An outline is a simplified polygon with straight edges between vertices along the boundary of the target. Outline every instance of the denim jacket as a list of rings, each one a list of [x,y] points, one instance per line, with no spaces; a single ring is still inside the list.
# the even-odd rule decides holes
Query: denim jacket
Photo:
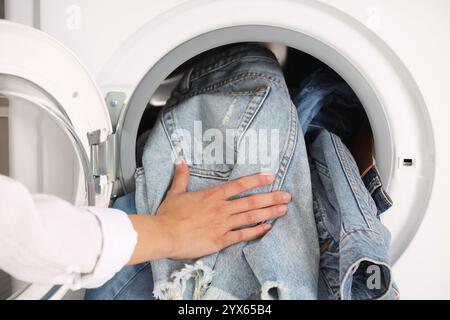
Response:
[[[367,116],[361,103],[356,95],[348,84],[335,72],[327,66],[323,66],[312,73],[302,81],[294,96],[293,101],[297,108],[301,127],[304,134],[315,128],[324,128],[338,136],[346,145],[353,135],[357,134],[358,130],[362,123],[368,123]],[[378,209],[378,214],[383,213],[393,205],[391,198],[384,189],[379,173],[375,164],[361,177],[365,185],[372,197]]]
[[[398,291],[391,277],[389,254],[390,233],[377,216],[392,206],[392,200],[384,190],[375,164],[361,178],[356,162],[345,144],[350,144],[354,135],[359,134],[361,125],[368,122],[364,109],[358,98],[348,84],[330,68],[323,66],[302,81],[293,100],[297,106],[301,127],[306,136],[312,183],[314,210],[318,230],[321,252],[319,284],[319,299],[397,299]]]
[[[287,191],[294,195],[285,216],[271,221],[272,230],[260,239],[235,245],[197,260],[179,261],[164,259],[151,262],[154,284],[154,295],[158,299],[317,299],[319,260],[319,247],[313,211],[310,173],[303,135],[299,131],[298,119],[295,107],[291,101],[280,66],[270,51],[257,45],[243,44],[229,48],[224,52],[207,57],[194,66],[184,77],[170,100],[170,105],[162,110],[159,120],[153,129],[144,148],[143,165],[136,173],[136,207],[139,214],[155,213],[171,182],[174,159],[182,159],[190,166],[190,178],[188,192],[216,185],[223,182],[263,171],[274,173],[276,178],[273,184],[241,195],[278,190]],[[232,132],[232,139],[218,138],[227,136],[228,131]]]
[[[360,177],[358,168],[350,152],[343,143],[340,138],[324,129],[314,129],[306,136],[310,163],[313,194],[314,211],[316,218],[321,251],[319,286],[319,299],[396,299],[399,292],[392,281],[389,255],[390,233],[378,218],[377,207],[375,203]]]

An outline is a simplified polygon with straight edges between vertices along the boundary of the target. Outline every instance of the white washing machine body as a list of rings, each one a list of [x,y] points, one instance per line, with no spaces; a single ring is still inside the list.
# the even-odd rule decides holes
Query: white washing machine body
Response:
[[[85,1],[77,0],[6,0],[6,18],[41,30],[59,42],[42,33],[10,23],[0,23],[0,42],[15,46],[0,53],[0,90],[10,101],[12,175],[25,183],[33,190],[50,192],[63,196],[77,204],[96,201],[97,205],[106,206],[112,193],[120,189],[131,190],[133,185],[132,175],[135,167],[134,150],[138,124],[147,102],[161,81],[180,64],[197,54],[223,44],[242,41],[277,42],[307,52],[331,66],[351,85],[365,107],[374,132],[377,163],[386,186],[395,204],[382,218],[391,231],[394,278],[400,288],[402,298],[450,298],[450,233],[450,214],[445,195],[450,174],[445,165],[450,156],[448,122],[450,114],[446,89],[450,87],[450,39],[446,34],[450,28],[450,2],[443,0],[426,1],[358,0],[244,0]],[[45,117],[61,126],[70,138],[43,132],[40,139],[47,141],[45,155],[18,147],[20,141],[27,141],[46,122],[25,112],[32,106],[45,110]],[[20,293],[16,298],[64,297],[65,288],[33,285]],[[56,173],[69,167],[59,164],[64,160],[54,156],[62,147],[74,167],[63,187]],[[29,177],[34,167],[22,159],[39,159],[39,177]]]

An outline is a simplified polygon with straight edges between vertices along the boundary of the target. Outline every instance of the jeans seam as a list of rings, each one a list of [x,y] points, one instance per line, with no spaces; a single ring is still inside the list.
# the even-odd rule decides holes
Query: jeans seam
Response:
[[[248,129],[250,125],[253,121],[255,117],[258,113],[261,107],[265,102],[270,91],[270,87],[268,86],[263,90],[259,89],[249,103],[246,109],[243,113],[239,121],[238,129],[239,137],[235,146],[235,151],[240,144],[242,138],[243,138],[244,134]],[[258,99],[254,98],[258,97]]]
[[[239,135],[239,137],[235,146],[235,152],[237,152],[237,148],[243,136],[253,121],[256,115],[265,101],[270,91],[270,86],[263,87],[265,88],[259,87],[252,91],[251,91],[253,95],[242,113],[240,121],[237,128]],[[178,141],[180,141],[176,131],[177,127],[174,112],[176,108],[174,107],[167,107],[161,113],[161,118],[162,124],[173,153],[176,155],[180,155],[185,161],[187,160],[182,147]],[[199,176],[210,176],[208,177],[224,180],[228,180],[232,170],[220,172],[217,171],[204,169],[200,167],[191,165],[192,173],[196,174]],[[175,134],[175,142],[173,139]]]
[[[259,78],[266,80],[283,89],[286,89],[286,85],[279,79],[275,77],[263,73],[255,72],[247,72],[243,73],[238,73],[238,74],[217,82],[201,88],[194,90],[191,92],[182,96],[181,99],[186,99],[196,95],[202,94],[216,90],[228,84],[236,82],[240,82],[245,80]],[[253,91],[246,91],[250,93]]]
[[[393,205],[393,201],[392,200],[386,192],[382,187],[381,185],[380,188],[380,192],[378,194],[380,195],[381,199],[384,203],[384,205],[388,206],[389,207]]]
[[[328,273],[324,271],[324,268],[320,268],[320,273],[321,273],[325,283],[331,292],[334,300],[335,299],[339,297],[339,289],[337,290],[334,289],[329,280],[327,274]]]
[[[317,171],[322,174],[326,176],[327,178],[331,180],[332,178],[326,165],[325,165],[314,159],[314,162],[316,166]]]
[[[269,49],[262,47],[258,45],[250,44],[240,44],[242,45],[235,46],[214,54],[207,57],[201,62],[193,66],[194,70],[197,67],[199,70],[195,73],[205,72],[205,71],[217,68],[234,60],[239,60],[249,56],[269,58],[276,61],[276,57],[274,55]]]
[[[371,179],[371,180],[367,182],[366,180],[365,184],[366,188],[370,194],[374,194],[373,193],[376,189],[378,186],[377,181],[376,183],[375,179]]]
[[[288,169],[292,159],[295,152],[298,136],[298,130],[297,113],[295,108],[292,103],[289,103],[290,111],[290,120],[289,125],[290,125],[288,138],[283,153],[282,160],[281,158],[279,169],[277,173],[276,178],[272,186],[272,191],[281,189],[283,183]]]
[[[146,269],[146,268],[150,263],[151,262],[147,262],[138,270],[134,273],[132,277],[130,277],[118,291],[117,293],[113,295],[112,300],[116,300],[114,299],[123,292],[125,288],[129,285],[132,280],[136,278],[136,276],[144,270]]]
[[[255,55],[249,55],[241,57],[237,56],[230,60],[220,61],[215,64],[213,64],[199,70],[197,70],[191,74],[190,81],[191,83],[221,69],[225,68],[230,65],[239,61],[244,61],[249,58],[252,59],[256,58],[262,60],[271,61],[269,62],[277,63],[275,62],[277,61],[270,57]]]
[[[340,236],[336,239],[332,233],[328,230],[327,225],[325,222],[325,218],[324,214],[322,214],[323,210],[321,209],[323,208],[319,200],[314,196],[313,197],[313,207],[315,202],[319,212],[314,212],[314,214],[316,221],[316,225],[317,227],[321,226],[322,227],[324,232],[319,232],[319,230],[317,230],[319,235],[324,236],[328,239],[330,239],[335,242],[339,242],[340,240]]]
[[[336,140],[332,134],[331,138],[336,151],[336,153],[339,159],[339,162],[351,189],[354,197],[358,205],[358,207],[365,222],[370,230],[373,230],[372,224],[366,214],[361,203],[360,197],[358,193],[356,183],[348,163],[346,157],[342,155],[343,151],[339,141]]]
[[[380,233],[377,231],[373,229],[363,228],[356,228],[344,232],[340,238],[340,242],[344,241],[347,237],[354,233],[365,232],[373,233],[377,235],[378,236],[380,236]],[[383,240],[383,238],[381,237],[379,238]]]
[[[189,166],[191,175],[196,176],[202,178],[208,178],[225,181],[229,180],[230,174],[231,176],[232,169],[226,172],[212,171],[207,170],[195,167],[193,167]]]

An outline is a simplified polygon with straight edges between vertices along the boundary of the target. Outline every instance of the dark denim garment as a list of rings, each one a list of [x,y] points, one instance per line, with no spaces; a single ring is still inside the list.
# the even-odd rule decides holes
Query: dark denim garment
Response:
[[[379,215],[389,209],[393,204],[393,202],[387,192],[384,190],[382,182],[379,174],[376,165],[371,168],[361,177],[368,191],[371,195],[376,204]]]

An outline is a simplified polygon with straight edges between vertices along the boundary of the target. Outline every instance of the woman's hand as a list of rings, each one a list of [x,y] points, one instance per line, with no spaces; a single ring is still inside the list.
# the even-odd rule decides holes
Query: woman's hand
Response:
[[[274,176],[267,174],[259,174],[242,178],[200,191],[192,192],[186,192],[189,179],[189,170],[187,164],[181,163],[176,165],[175,174],[170,188],[166,197],[158,209],[156,216],[135,215],[130,217],[138,234],[138,243],[130,263],[136,263],[148,260],[161,258],[184,259],[192,259],[207,255],[239,242],[251,240],[260,237],[270,230],[270,225],[264,223],[245,228],[240,227],[252,225],[284,215],[287,211],[287,204],[291,198],[290,194],[285,192],[275,192],[252,195],[247,197],[234,200],[227,200],[230,198],[251,189],[270,184],[274,181]],[[139,243],[143,243],[144,247],[139,250]]]
[[[288,209],[286,205],[290,200],[290,193],[276,192],[254,195],[244,198],[233,200],[228,199],[251,189],[270,184],[274,181],[274,175],[260,174],[242,178],[204,190],[195,192],[186,192],[189,178],[189,170],[186,164],[182,163],[177,165],[173,181],[166,197],[159,208],[156,217],[159,226],[166,236],[167,241],[172,244],[169,257],[176,259],[195,258],[212,253],[239,242],[251,240],[260,237],[270,229],[270,224],[262,224],[244,229],[234,230],[241,227],[251,225],[284,215]]]

